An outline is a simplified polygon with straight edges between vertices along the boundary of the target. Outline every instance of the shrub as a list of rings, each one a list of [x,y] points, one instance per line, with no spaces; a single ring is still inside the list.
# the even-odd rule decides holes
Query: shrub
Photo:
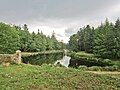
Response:
[[[87,70],[87,66],[83,65],[82,65],[77,68],[80,70]]]
[[[120,69],[117,65],[112,65],[114,66],[107,66],[103,67],[97,66],[88,67],[88,70],[93,71],[119,71]]]
[[[109,66],[103,67],[103,70],[106,71],[118,71],[119,69],[120,68],[116,65],[112,65],[114,66]]]
[[[71,52],[70,55],[73,59],[74,58],[76,54],[75,52]]]
[[[117,65],[120,69],[120,61],[118,61],[114,64]]]
[[[105,59],[104,58],[103,63],[109,64],[112,64],[112,61],[109,59]]]
[[[91,66],[93,67],[89,67],[88,70],[93,71],[102,71],[102,67],[96,66]]]
[[[118,71],[119,67],[116,65],[112,65],[114,66],[110,66],[110,71]]]
[[[71,58],[71,63],[74,62],[72,63],[77,62],[79,67],[79,65],[93,66],[112,66],[113,65],[112,60],[108,59],[97,58],[93,57],[81,57],[80,55],[73,53],[71,55],[72,60]]]
[[[104,68],[103,66],[103,71],[109,71],[109,66],[105,66]]]

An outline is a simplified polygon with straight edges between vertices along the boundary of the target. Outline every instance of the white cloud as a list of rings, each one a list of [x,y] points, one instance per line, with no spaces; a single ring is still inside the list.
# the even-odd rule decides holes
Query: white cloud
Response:
[[[30,32],[35,31],[36,33],[38,29],[42,30],[44,34],[49,35],[51,35],[54,29],[57,39],[61,40],[65,40],[63,41],[66,42],[69,40],[69,36],[78,31],[80,27],[82,27],[88,24],[92,25],[93,26],[97,26],[107,18],[111,21],[113,22],[114,21],[120,16],[120,0],[91,0],[93,1],[85,0],[43,0],[2,0],[0,4],[0,13],[1,13],[0,17],[0,21],[19,25],[28,24]]]

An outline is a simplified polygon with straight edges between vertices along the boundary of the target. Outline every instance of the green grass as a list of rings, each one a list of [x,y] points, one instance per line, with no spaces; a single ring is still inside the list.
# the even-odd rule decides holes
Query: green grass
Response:
[[[23,57],[26,56],[34,55],[39,54],[45,54],[58,53],[63,53],[63,50],[49,50],[51,51],[47,51],[37,52],[22,52],[21,54]]]
[[[29,65],[25,65],[21,64],[23,65],[11,65],[7,67],[0,66],[0,90],[120,90],[120,75],[118,74],[108,74],[100,75],[88,72],[78,70],[78,69],[69,68],[50,66],[46,65],[38,66]]]
[[[87,53],[83,51],[75,53],[82,56],[94,57],[95,55],[91,53]]]

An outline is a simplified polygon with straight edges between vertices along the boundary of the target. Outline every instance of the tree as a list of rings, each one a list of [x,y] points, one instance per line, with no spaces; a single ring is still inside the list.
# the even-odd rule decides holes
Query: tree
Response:
[[[75,34],[70,37],[70,42],[69,40],[70,45],[70,49],[73,50],[78,51],[82,51],[91,52],[89,53],[93,52],[94,42],[94,28],[93,27],[91,28],[88,24],[86,27],[80,28],[80,30],[76,33],[78,34]]]
[[[84,48],[86,52],[88,52],[92,53],[93,52],[94,42],[94,28],[91,28],[88,24],[84,30],[84,40],[83,38],[84,42]]]
[[[69,47],[70,45],[70,50],[77,51],[81,51],[92,52],[101,57],[106,58],[111,58],[116,59],[120,58],[120,21],[118,18],[115,24],[114,26],[114,24],[109,22],[107,18],[104,23],[101,24],[101,25],[94,29],[93,27],[91,28],[88,24],[86,27],[80,28],[80,31],[76,32],[78,33],[71,36],[70,35]],[[78,43],[77,41],[78,39]]]
[[[36,34],[33,32],[32,31],[31,37],[32,39],[29,46],[28,51],[34,52],[37,51],[37,46],[36,42],[37,42],[36,38]]]
[[[109,46],[109,57],[112,58],[120,58],[120,21],[118,18],[114,26],[112,24],[112,28],[108,35],[108,39],[107,40],[109,44],[108,48]]]
[[[52,40],[49,35],[46,39],[47,43],[46,48],[46,50],[53,50],[53,45],[54,45]]]
[[[110,24],[106,18],[106,20],[104,24],[100,24],[102,25],[96,29],[95,38],[95,42],[94,53],[98,55],[100,55],[100,56],[105,58],[108,52],[108,50],[107,52],[108,48],[107,45],[108,47],[107,36],[110,31]]]
[[[0,49],[1,53],[13,53],[15,49],[16,50],[19,49],[24,52],[30,52],[28,51],[33,52],[51,50],[58,50],[62,49],[63,43],[57,41],[56,37],[55,36],[53,32],[53,35],[50,37],[45,37],[47,36],[42,33],[42,30],[40,34],[39,30],[38,28],[38,32],[37,34],[33,33],[35,32],[31,33],[28,31],[28,27],[25,23],[24,26],[21,28],[20,26],[12,25],[11,26],[3,23],[0,23]]]
[[[57,50],[59,46],[58,47],[58,42],[55,36],[55,32],[53,31],[51,38],[53,46],[52,44],[52,46],[54,50]]]
[[[19,49],[19,37],[18,32],[17,32],[15,27],[13,26],[8,25],[3,23],[0,23],[0,53],[15,53],[15,51]]]
[[[28,51],[29,48],[32,40],[30,33],[29,33],[27,25],[26,24],[23,26],[23,30],[21,29],[17,31],[19,31],[20,43],[20,50],[23,51]]]
[[[78,51],[78,38],[77,34],[73,34],[75,35],[70,36],[69,47],[70,50],[73,51]]]

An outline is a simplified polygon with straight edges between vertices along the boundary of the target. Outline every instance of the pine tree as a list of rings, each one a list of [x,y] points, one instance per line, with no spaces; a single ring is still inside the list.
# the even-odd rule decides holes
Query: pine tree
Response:
[[[84,30],[84,48],[86,52],[93,52],[94,42],[94,28],[91,28],[88,24]]]
[[[100,55],[100,56],[105,58],[108,57],[109,49],[110,45],[109,47],[108,39],[108,35],[112,28],[108,20],[106,19],[105,23],[104,24],[100,24],[102,25],[96,29],[95,39],[95,43],[94,52],[95,54]]]
[[[75,35],[70,36],[69,47],[70,50],[72,51],[76,51],[77,53],[78,49],[78,38],[77,34],[73,34]]]

